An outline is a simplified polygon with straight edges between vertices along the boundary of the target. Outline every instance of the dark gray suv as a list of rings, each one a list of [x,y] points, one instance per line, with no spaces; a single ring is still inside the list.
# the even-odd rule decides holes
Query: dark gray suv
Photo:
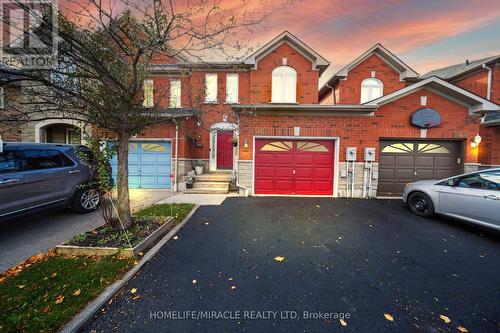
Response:
[[[58,144],[13,143],[3,143],[3,150],[0,154],[0,220],[11,218],[33,212],[55,207],[69,207],[76,213],[88,213],[97,209],[99,202],[99,196],[96,190],[83,186],[92,180],[95,173],[79,159],[75,151],[79,150],[86,154],[91,151],[83,146],[78,146]]]

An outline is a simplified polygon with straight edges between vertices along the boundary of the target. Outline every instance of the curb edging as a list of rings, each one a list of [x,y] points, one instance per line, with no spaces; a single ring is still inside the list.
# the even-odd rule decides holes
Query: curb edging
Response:
[[[121,288],[139,272],[141,268],[155,256],[163,246],[168,241],[182,228],[197,210],[201,206],[195,205],[191,211],[182,222],[178,224],[173,228],[155,245],[144,255],[138,264],[133,267],[119,280],[105,288],[102,293],[74,317],[74,318],[58,331],[60,333],[75,333],[94,316],[94,314],[98,312],[101,307],[107,303],[109,299],[113,297]]]

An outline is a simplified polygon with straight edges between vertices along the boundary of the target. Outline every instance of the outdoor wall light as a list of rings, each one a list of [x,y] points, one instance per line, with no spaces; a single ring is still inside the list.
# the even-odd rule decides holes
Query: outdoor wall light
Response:
[[[248,140],[245,139],[244,142],[244,147],[245,149],[248,148]]]
[[[482,140],[481,136],[478,133],[473,139],[473,141],[471,143],[471,147],[473,148],[477,148]]]

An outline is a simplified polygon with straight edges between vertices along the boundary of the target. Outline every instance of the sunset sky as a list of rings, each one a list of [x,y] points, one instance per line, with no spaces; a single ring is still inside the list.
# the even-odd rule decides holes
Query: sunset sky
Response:
[[[421,74],[433,69],[461,62],[467,59],[475,59],[500,54],[500,0],[438,0],[434,1],[420,0],[407,1],[401,0],[376,1],[370,0],[304,0],[293,3],[283,10],[278,10],[255,37],[255,41],[264,43],[284,30],[288,30],[300,38],[332,63],[329,72],[335,71],[355,58],[376,43],[381,43]],[[234,3],[238,0],[225,0]]]

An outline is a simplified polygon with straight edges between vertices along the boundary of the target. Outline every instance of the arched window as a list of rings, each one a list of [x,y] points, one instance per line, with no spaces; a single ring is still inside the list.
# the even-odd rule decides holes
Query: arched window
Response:
[[[296,71],[292,67],[286,66],[279,66],[272,71],[272,102],[277,103],[296,103],[297,75]]]
[[[360,104],[370,101],[382,96],[383,94],[383,82],[375,78],[369,78],[364,80],[363,80],[361,84],[361,93]]]

